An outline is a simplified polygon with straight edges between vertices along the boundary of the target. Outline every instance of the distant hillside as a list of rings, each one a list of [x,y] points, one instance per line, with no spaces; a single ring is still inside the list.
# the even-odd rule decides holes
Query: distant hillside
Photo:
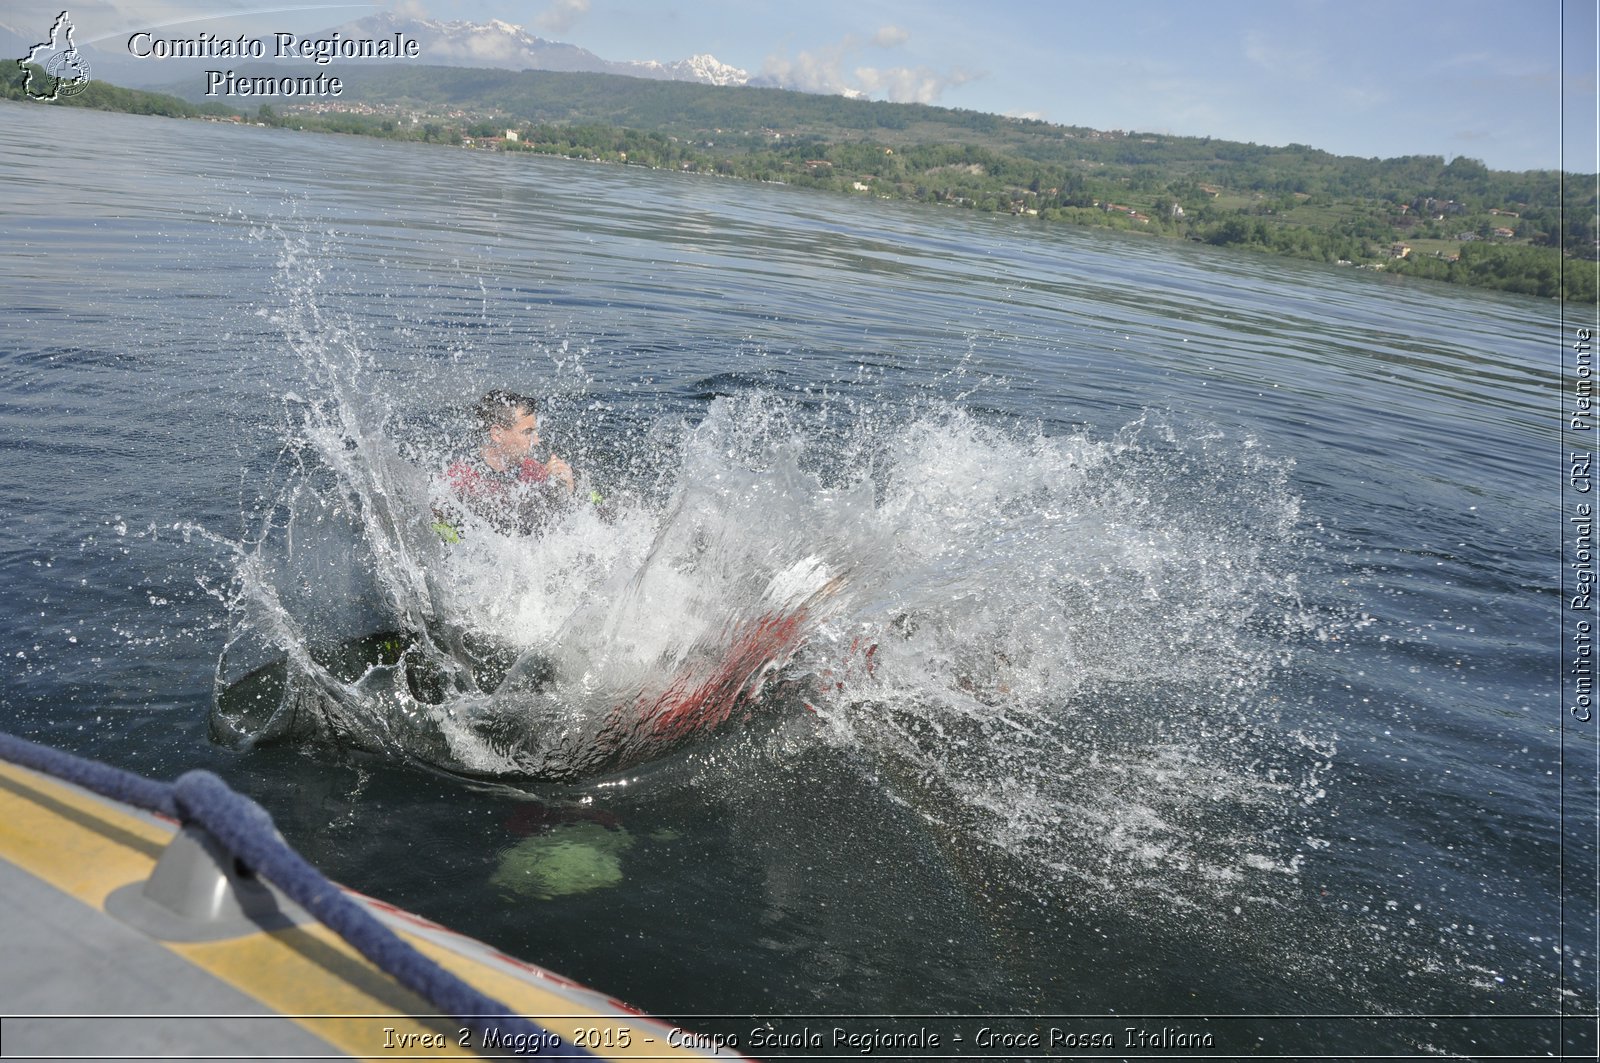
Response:
[[[1298,143],[1282,147],[1057,125],[940,107],[831,97],[775,89],[652,82],[600,74],[368,66],[350,72],[337,114],[287,110],[274,120],[285,124],[663,167],[1116,228],[1539,295],[1593,300],[1596,284],[1593,265],[1564,267],[1562,252],[1592,263],[1598,251],[1595,180],[1563,180],[1558,171],[1494,172],[1473,159],[1414,156],[1383,160],[1342,157]]]
[[[1594,176],[1564,179],[1558,171],[1497,172],[1472,159],[1411,156],[1389,159],[1342,157],[1298,143],[1281,147],[1060,125],[918,104],[890,103],[775,89],[654,81],[608,74],[350,64],[318,68],[345,84],[338,98],[231,97],[229,101],[271,125],[581,158],[741,178],[1119,229],[1539,295],[1594,300],[1599,229]],[[285,76],[284,65],[236,65],[237,76]],[[199,103],[204,82],[190,80],[172,89]]]
[[[1440,156],[1409,156],[1384,160],[1334,155],[1302,144],[1272,147],[1209,138],[1095,130],[929,105],[853,99],[769,88],[652,81],[606,74],[368,65],[326,69],[345,79],[340,103],[395,107],[433,114],[458,111],[481,117],[505,116],[535,125],[603,125],[693,139],[733,153],[798,137],[833,143],[870,142],[892,148],[934,144],[960,144],[1083,173],[1104,171],[1122,178],[1156,177],[1163,185],[1182,180],[1279,195],[1286,194],[1382,197],[1401,203],[1426,196],[1444,200],[1485,197],[1558,210],[1559,178],[1557,171],[1497,172],[1462,157],[1447,166]],[[170,88],[195,100],[196,84]]]
[[[92,79],[81,91],[40,105],[69,107],[172,117],[231,116],[238,114],[233,108],[215,102],[195,104],[171,94],[124,88]],[[0,99],[27,100],[24,84],[27,79],[26,69],[13,64],[0,81]],[[32,66],[35,85],[48,85],[50,80],[43,67]]]
[[[1095,130],[929,105],[854,99],[770,88],[654,81],[608,74],[385,65],[324,67],[342,78],[346,87],[338,102],[405,107],[432,114],[454,109],[481,116],[504,115],[535,124],[598,124],[704,139],[720,134],[781,134],[836,142],[870,140],[890,147],[935,143],[959,143],[1012,154],[1040,163],[1160,170],[1204,180],[1225,178],[1235,185],[1272,191],[1409,197],[1408,192],[1452,197],[1504,184],[1504,194],[1523,202],[1553,192],[1558,182],[1554,171],[1493,172],[1465,158],[1448,168],[1439,156],[1411,156],[1385,160],[1338,156],[1300,144],[1277,148],[1209,138]],[[167,90],[195,100],[199,83],[170,86]],[[282,68],[257,72],[283,74]]]

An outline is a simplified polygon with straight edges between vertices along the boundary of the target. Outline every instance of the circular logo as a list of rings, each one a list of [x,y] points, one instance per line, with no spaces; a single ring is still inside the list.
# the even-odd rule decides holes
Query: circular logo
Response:
[[[46,71],[55,81],[57,96],[67,97],[79,94],[85,89],[90,80],[90,72],[88,63],[78,51],[74,49],[57,53],[50,58],[45,67]]]

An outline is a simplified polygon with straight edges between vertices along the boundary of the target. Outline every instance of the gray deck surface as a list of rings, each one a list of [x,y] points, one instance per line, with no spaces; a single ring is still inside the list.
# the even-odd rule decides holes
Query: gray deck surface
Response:
[[[316,1036],[174,954],[155,941],[6,862],[0,860],[0,1058],[132,1060],[350,1058]]]

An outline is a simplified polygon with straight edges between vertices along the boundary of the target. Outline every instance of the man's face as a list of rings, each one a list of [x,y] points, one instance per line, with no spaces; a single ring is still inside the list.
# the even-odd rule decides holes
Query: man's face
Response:
[[[537,416],[534,412],[521,411],[511,424],[503,426],[492,426],[489,431],[490,444],[506,460],[519,461],[529,455],[540,440],[537,428]]]

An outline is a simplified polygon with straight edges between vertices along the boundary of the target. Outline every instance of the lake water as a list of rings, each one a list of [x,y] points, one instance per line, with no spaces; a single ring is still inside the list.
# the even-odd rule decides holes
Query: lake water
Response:
[[[6,505],[3,697],[10,730],[159,778],[208,767],[270,808],[287,839],[333,877],[699,1030],[728,1034],[755,1056],[820,1052],[803,1031],[936,1030],[946,1054],[1027,1055],[977,1033],[1058,1034],[1054,1055],[1503,1055],[1592,1050],[1594,1007],[1594,732],[1562,707],[1562,364],[1572,325],[1552,303],[1008,218],[639,169],[3,103],[0,218],[0,494]],[[546,396],[541,435],[606,502],[565,513],[543,536],[442,543],[426,534],[431,475],[466,444],[465,409],[495,385]],[[800,581],[806,621],[746,719],[626,769],[564,772],[550,751],[608,707],[655,695]],[[483,637],[539,665],[540,682],[419,700],[392,674],[339,674],[329,649],[359,634],[445,629]],[[217,713],[217,688],[285,657],[335,728],[276,743],[271,720]]]

